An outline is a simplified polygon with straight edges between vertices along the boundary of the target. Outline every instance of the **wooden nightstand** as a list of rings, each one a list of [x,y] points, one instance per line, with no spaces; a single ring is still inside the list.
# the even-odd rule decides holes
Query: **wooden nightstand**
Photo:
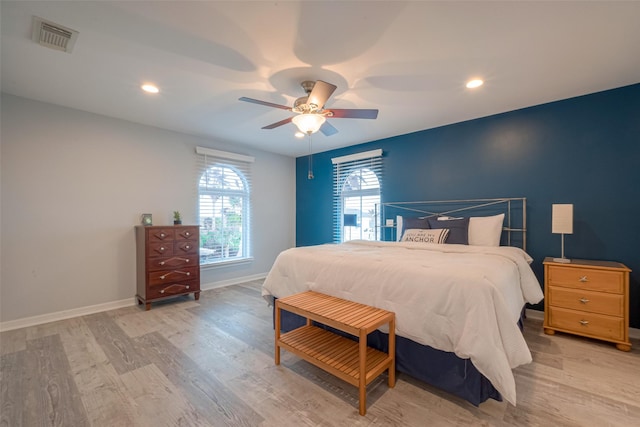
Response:
[[[544,260],[544,274],[545,290],[544,333],[551,335],[558,331],[614,342],[619,350],[630,351],[631,345],[628,332],[629,318],[629,274],[631,270],[621,263],[605,261],[573,260],[569,263],[556,263],[549,257]]]

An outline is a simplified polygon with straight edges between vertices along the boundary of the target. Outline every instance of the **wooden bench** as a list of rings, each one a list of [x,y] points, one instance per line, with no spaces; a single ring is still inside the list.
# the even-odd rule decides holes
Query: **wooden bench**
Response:
[[[366,415],[366,386],[383,372],[388,369],[388,385],[391,389],[395,384],[395,313],[311,291],[277,299],[275,305],[275,364],[280,365],[280,347],[284,348],[316,366],[359,388],[359,415]],[[387,323],[389,327],[388,354],[367,346],[367,335]],[[280,327],[281,310],[285,310],[307,318],[306,325],[281,335]],[[358,337],[359,341],[349,339],[313,325],[312,320]]]

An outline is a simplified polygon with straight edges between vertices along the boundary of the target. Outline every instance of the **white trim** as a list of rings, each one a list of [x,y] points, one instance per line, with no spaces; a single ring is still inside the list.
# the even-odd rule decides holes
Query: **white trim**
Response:
[[[246,258],[226,260],[203,264],[199,264],[201,269],[209,269],[219,267],[217,268],[228,266],[247,263],[250,263],[254,261],[254,257],[246,257]]]
[[[527,308],[526,311],[526,316],[533,319],[538,320],[544,320],[544,313],[543,311],[535,310]]]
[[[32,326],[81,316],[131,306],[136,304],[136,298],[127,298],[127,299],[105,303],[56,312],[3,322],[0,323],[0,331],[2,332],[20,328]]]
[[[333,158],[331,159],[333,164],[338,164],[347,162],[352,161],[361,160],[381,156],[384,150],[381,149],[372,150],[348,155]]]
[[[196,146],[196,153],[204,155],[211,156],[233,160],[243,161],[244,162],[251,163],[255,162],[255,157],[234,153],[222,151],[204,147]]]
[[[201,284],[201,289],[202,291],[224,287],[243,283],[251,281],[258,280],[266,278],[267,273],[261,273],[250,276],[246,276],[239,278],[207,283],[208,284]]]
[[[0,332],[3,332],[26,327],[34,326],[42,324],[101,312],[111,310],[137,305],[137,298],[127,298],[127,299],[100,304],[35,316],[10,321],[0,322]],[[267,272],[258,274],[220,281],[201,285],[201,291],[239,284],[247,282],[266,278]]]

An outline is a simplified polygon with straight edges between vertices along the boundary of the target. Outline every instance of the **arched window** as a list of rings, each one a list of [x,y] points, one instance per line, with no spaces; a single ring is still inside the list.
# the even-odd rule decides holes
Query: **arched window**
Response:
[[[200,255],[201,265],[231,260],[249,258],[249,204],[250,198],[248,181],[244,174],[236,166],[219,162],[208,164],[199,179],[198,191],[199,195],[200,247]]]
[[[351,171],[346,177],[341,188],[340,195],[342,210],[342,231],[342,242],[355,239],[372,240],[376,240],[376,228],[380,220],[379,215],[376,211],[376,205],[380,203],[380,183],[377,175],[371,168],[363,167]],[[376,212],[378,216],[376,219]]]

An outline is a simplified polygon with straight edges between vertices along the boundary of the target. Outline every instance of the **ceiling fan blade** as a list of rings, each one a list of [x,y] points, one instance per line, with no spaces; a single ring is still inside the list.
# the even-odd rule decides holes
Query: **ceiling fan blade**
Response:
[[[272,107],[286,110],[291,111],[291,108],[286,106],[269,102],[258,100],[251,98],[244,97],[240,97],[239,100],[242,101],[253,103],[270,107]]]
[[[291,122],[293,117],[290,117],[288,118],[275,123],[262,127],[262,129],[273,129],[280,126],[284,125]]]
[[[338,133],[338,130],[332,125],[327,121],[326,120],[320,128],[320,131],[326,136],[330,136],[334,134]]]
[[[336,86],[326,82],[318,80],[314,85],[312,90],[308,97],[307,104],[313,104],[317,105],[319,109],[322,109],[328,99],[336,89]]]
[[[333,113],[332,118],[345,118],[368,119],[376,119],[378,114],[378,109],[329,109]]]

